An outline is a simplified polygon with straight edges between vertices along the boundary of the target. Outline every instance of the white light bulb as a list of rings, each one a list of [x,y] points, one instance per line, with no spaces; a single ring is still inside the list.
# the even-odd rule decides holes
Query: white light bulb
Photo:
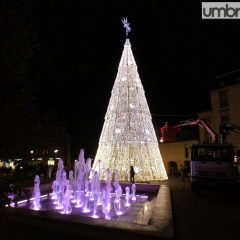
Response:
[[[121,129],[120,128],[116,128],[115,131],[116,135],[117,134],[121,133]]]
[[[135,106],[131,103],[130,102],[129,107],[133,109]]]

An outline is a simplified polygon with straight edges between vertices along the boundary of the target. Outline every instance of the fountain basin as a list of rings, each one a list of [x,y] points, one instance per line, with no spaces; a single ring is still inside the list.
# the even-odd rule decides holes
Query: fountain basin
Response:
[[[123,239],[125,240],[137,237],[141,239],[170,239],[174,238],[174,234],[173,225],[170,192],[167,185],[161,184],[163,185],[158,185],[159,190],[154,200],[153,205],[154,211],[152,211],[149,221],[147,225],[139,224],[135,222],[117,221],[90,218],[73,215],[65,215],[53,212],[43,211],[37,211],[21,208],[4,208],[0,209],[0,220],[3,231],[3,234],[6,234],[6,239],[18,239],[19,234],[25,238],[23,239],[54,239],[67,239],[75,237],[81,238],[94,239],[104,238],[105,239]],[[156,183],[153,187],[151,184],[144,185],[143,188],[156,189]],[[140,184],[137,189],[141,189]],[[12,229],[16,229],[13,232]]]

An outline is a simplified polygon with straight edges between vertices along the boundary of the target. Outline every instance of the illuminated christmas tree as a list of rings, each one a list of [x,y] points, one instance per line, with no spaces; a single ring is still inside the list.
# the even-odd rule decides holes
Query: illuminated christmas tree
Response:
[[[106,175],[105,171],[108,167],[112,172],[117,169],[119,173],[119,181],[129,181],[130,177],[130,165],[134,166],[135,172],[135,181],[153,181],[166,180],[167,176],[160,152],[158,142],[152,122],[150,111],[146,100],[144,90],[138,73],[137,66],[131,48],[130,42],[127,37],[122,55],[119,65],[109,104],[107,110],[97,152],[93,166],[93,169],[97,171],[101,168],[100,174],[102,180],[106,180]],[[130,31],[129,24],[125,18],[125,22],[126,32]]]

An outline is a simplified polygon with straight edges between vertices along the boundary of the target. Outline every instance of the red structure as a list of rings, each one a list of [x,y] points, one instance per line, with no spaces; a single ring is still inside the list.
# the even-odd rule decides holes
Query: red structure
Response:
[[[169,126],[167,121],[164,126],[165,127],[160,128],[161,132],[161,135],[160,142],[172,142],[177,140],[177,134],[181,131],[181,127],[179,126]]]
[[[180,124],[173,126],[168,126],[168,123],[166,122],[164,127],[161,128],[161,132],[162,138],[161,136],[160,142],[169,142],[176,141],[177,139],[177,134],[181,131],[181,127],[186,126],[197,125],[206,130],[211,138],[211,143],[213,143],[213,144],[218,142],[218,134],[212,129],[210,125],[205,122],[205,121],[201,119],[196,119],[198,120],[188,120]]]

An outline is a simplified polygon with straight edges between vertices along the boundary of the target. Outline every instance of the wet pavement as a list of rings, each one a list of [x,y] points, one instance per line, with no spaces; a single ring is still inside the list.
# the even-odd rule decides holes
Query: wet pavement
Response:
[[[219,239],[217,240],[226,239],[224,240],[240,239],[240,198],[239,189],[233,188],[231,189],[227,187],[221,188],[214,188],[214,187],[204,191],[201,195],[196,195],[191,191],[190,182],[188,178],[183,181],[182,177],[169,177],[168,184],[170,188],[172,203],[173,218],[175,234],[175,239],[182,240],[196,240]]]

